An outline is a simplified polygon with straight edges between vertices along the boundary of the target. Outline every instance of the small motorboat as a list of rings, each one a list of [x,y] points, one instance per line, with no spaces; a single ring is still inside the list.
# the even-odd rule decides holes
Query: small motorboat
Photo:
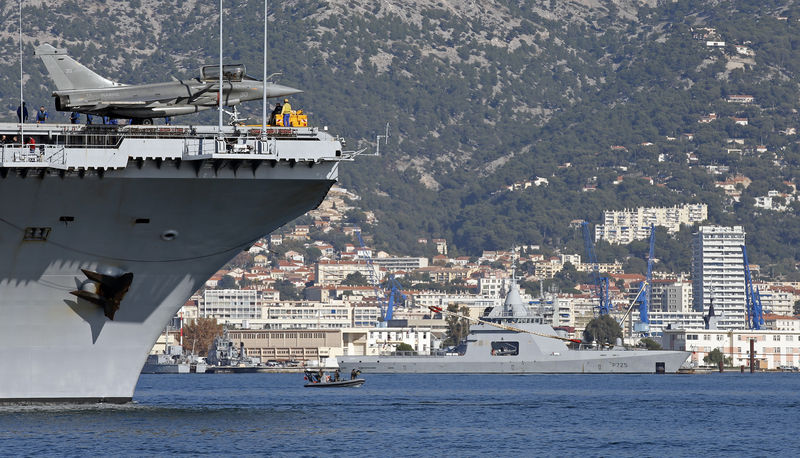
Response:
[[[361,371],[354,371],[351,375],[351,379],[339,379],[338,370],[333,377],[326,374],[321,371],[317,373],[306,371],[305,374],[305,379],[307,382],[303,387],[359,387],[365,383],[365,379],[357,378]]]
[[[303,386],[308,387],[359,387],[365,383],[365,379],[349,379],[347,380],[334,381],[326,382],[328,381],[318,382],[314,383],[314,382],[307,383]]]

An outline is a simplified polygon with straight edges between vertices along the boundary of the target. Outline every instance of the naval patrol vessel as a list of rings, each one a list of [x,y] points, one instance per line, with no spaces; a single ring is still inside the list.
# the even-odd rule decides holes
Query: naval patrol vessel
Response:
[[[360,370],[366,373],[506,373],[515,374],[530,373],[675,373],[691,353],[682,351],[661,351],[631,350],[620,347],[575,350],[566,345],[571,339],[558,336],[552,327],[543,323],[543,317],[530,313],[521,298],[518,286],[514,280],[503,305],[494,308],[476,324],[471,327],[465,343],[454,352],[439,356],[396,356],[392,355],[368,356],[342,356],[337,358],[339,368],[346,373],[353,370]]]
[[[0,123],[4,142],[0,147],[0,345],[5,352],[0,369],[0,401],[56,401],[129,402],[145,359],[163,326],[192,293],[223,264],[268,232],[318,206],[338,176],[339,162],[350,159],[341,140],[315,127],[253,128],[234,126],[137,126]]]

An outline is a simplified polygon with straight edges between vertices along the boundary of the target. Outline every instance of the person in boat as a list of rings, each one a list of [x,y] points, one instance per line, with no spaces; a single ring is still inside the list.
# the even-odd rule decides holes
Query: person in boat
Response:
[[[337,369],[334,374],[334,381],[336,382],[340,381],[340,371]]]

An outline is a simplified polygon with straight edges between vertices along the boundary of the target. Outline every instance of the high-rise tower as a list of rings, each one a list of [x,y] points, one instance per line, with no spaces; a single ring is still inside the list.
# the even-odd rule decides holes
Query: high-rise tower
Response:
[[[701,226],[694,237],[692,270],[693,294],[693,307],[695,311],[707,312],[713,300],[714,312],[723,315],[719,322],[719,329],[743,329],[746,325],[745,321],[746,313],[745,281],[741,246],[745,244],[745,233],[742,226],[727,227],[723,226]]]

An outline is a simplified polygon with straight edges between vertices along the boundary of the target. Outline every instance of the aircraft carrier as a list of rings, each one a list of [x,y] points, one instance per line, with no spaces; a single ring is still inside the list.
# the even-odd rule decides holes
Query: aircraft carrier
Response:
[[[0,345],[4,355],[0,371],[0,401],[75,401],[120,403],[130,401],[146,356],[164,325],[178,309],[217,269],[257,239],[319,205],[338,176],[339,162],[349,159],[341,140],[318,128],[268,128],[265,137],[257,128],[202,126],[135,126],[38,124],[0,123],[0,133],[6,137],[0,153],[0,252]]]

